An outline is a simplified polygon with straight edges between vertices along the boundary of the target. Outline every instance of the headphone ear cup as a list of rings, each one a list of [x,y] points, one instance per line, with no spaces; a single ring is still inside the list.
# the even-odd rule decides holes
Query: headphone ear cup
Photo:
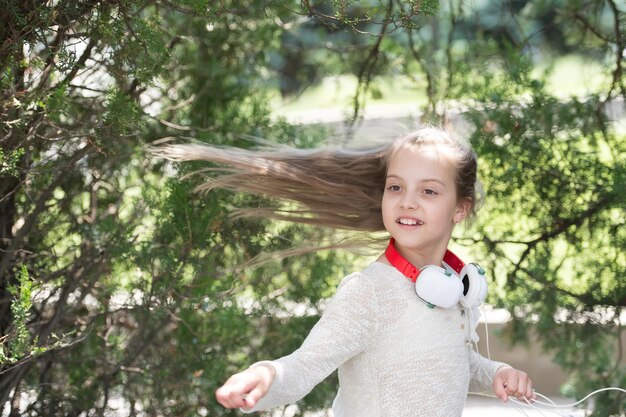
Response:
[[[425,302],[431,307],[437,306],[444,308],[450,308],[458,304],[463,295],[463,285],[458,278],[443,268],[433,265],[428,265],[419,270],[415,283],[415,290],[419,298]]]
[[[488,289],[488,286],[484,271],[478,264],[471,263],[464,266],[460,273],[460,277],[463,284],[463,293],[464,295],[461,299],[461,305],[467,308],[478,308],[486,298]]]

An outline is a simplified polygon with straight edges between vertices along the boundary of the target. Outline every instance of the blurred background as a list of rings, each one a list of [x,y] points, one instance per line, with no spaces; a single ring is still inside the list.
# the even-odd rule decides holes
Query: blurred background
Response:
[[[626,387],[625,332],[626,274],[626,5],[619,1],[308,0],[275,2],[262,0],[0,0],[0,404],[2,416],[235,416],[240,412],[220,408],[212,393],[231,374],[257,360],[282,356],[298,347],[343,276],[375,259],[376,251],[319,251],[291,257],[270,256],[295,248],[318,246],[347,236],[330,230],[261,219],[229,217],[232,208],[281,203],[222,190],[199,195],[192,190],[209,174],[192,174],[207,164],[172,164],[150,157],[145,146],[165,137],[250,148],[264,140],[295,147],[334,146],[359,147],[386,141],[422,123],[442,124],[470,141],[480,157],[480,174],[486,194],[476,222],[454,232],[454,250],[487,268],[490,280],[489,306],[484,309],[480,352],[485,355],[487,331],[491,356],[527,370],[543,394],[578,399],[603,386]],[[337,389],[334,375],[283,415],[325,414]],[[599,394],[575,415],[625,416],[626,394],[613,391]]]

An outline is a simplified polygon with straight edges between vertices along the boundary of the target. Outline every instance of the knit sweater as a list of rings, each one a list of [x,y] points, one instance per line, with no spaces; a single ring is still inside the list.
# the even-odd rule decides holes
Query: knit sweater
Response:
[[[504,364],[486,359],[472,349],[472,339],[477,339],[472,314],[459,306],[451,309],[430,308],[416,296],[413,283],[393,267],[380,262],[374,262],[361,272],[352,274],[343,279],[319,320],[298,350],[277,360],[260,362],[252,366],[266,365],[273,366],[276,371],[274,379],[266,395],[249,412],[264,410],[296,402],[307,394],[320,382],[338,368],[339,388],[332,407],[334,417],[461,417],[468,390],[485,391],[491,389],[491,382],[497,369]]]

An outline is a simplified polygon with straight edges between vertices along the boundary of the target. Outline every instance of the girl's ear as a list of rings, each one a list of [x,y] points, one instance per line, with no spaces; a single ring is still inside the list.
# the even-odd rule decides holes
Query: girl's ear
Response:
[[[470,212],[472,206],[472,202],[471,198],[465,198],[458,203],[456,211],[452,221],[456,224],[460,222],[466,218]]]

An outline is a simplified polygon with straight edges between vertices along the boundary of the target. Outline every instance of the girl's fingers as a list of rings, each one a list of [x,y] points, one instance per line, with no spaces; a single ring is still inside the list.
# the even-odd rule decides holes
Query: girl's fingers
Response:
[[[505,383],[507,386],[505,390],[508,395],[516,397],[519,401],[531,401],[535,399],[535,395],[532,386],[532,382],[530,378],[528,378],[527,374],[518,370],[515,374],[511,375]]]
[[[245,398],[249,392],[253,390],[257,384],[252,380],[241,379],[240,375],[235,375],[228,380],[225,384],[216,391],[216,400],[222,405],[227,408],[237,408],[246,406],[246,402]]]
[[[509,367],[503,367],[496,374],[493,385],[494,392],[498,398],[505,402],[507,401],[509,396],[515,397],[521,401],[527,400],[530,401],[535,399],[535,395],[532,386],[532,381],[525,372]]]
[[[527,392],[527,399],[531,401],[534,401],[536,398],[535,392],[532,386],[532,380],[529,380],[529,382]]]
[[[536,398],[532,386],[532,380],[525,373],[521,372],[519,374],[519,382],[518,386],[517,395],[518,399],[522,401],[532,401]]]
[[[517,380],[516,379],[517,385],[517,386],[515,390],[512,394],[513,395],[519,400],[523,400],[523,398],[526,394],[527,390],[527,378],[524,378],[521,374]]]
[[[263,365],[250,368],[229,378],[222,387],[218,388],[215,393],[217,401],[226,408],[252,408],[266,393],[275,375],[275,371],[273,367]]]
[[[253,389],[253,390],[249,392],[245,399],[245,406],[246,408],[250,408],[254,407],[262,396],[264,395],[266,390],[264,389],[259,385]]]
[[[506,383],[504,382],[494,381],[494,392],[497,397],[503,402],[507,402],[508,396],[506,392]]]
[[[527,401],[531,402],[535,400],[535,395],[534,391],[532,387],[532,380],[528,377],[525,382],[525,390],[519,389],[520,395],[518,398],[522,401]]]

